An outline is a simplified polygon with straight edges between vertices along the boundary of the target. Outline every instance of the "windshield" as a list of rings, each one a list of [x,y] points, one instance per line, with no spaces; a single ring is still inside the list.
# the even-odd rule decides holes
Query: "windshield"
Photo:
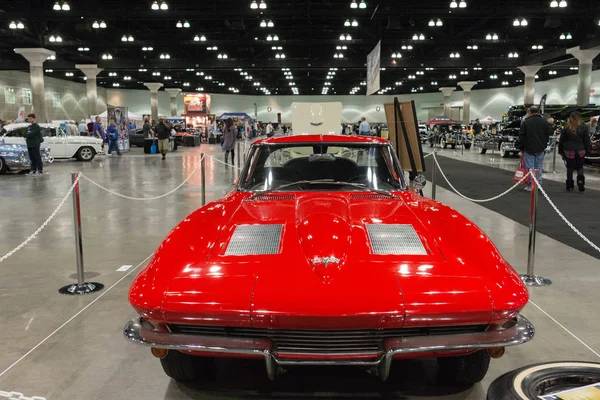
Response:
[[[356,191],[362,188],[385,191],[402,190],[405,186],[401,170],[390,146],[386,144],[309,144],[258,145],[253,147],[240,181],[239,189],[252,191],[281,190],[291,191],[316,190],[339,191]]]

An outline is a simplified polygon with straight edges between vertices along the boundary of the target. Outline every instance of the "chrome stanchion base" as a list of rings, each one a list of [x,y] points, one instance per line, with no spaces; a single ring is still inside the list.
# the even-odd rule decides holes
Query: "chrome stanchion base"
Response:
[[[104,285],[100,283],[94,282],[85,282],[81,285],[77,284],[78,283],[68,285],[60,288],[59,293],[67,295],[84,295],[99,291],[103,289]]]
[[[552,281],[550,279],[535,275],[519,274],[521,275],[519,275],[524,284],[527,286],[539,287],[548,286],[552,285]]]

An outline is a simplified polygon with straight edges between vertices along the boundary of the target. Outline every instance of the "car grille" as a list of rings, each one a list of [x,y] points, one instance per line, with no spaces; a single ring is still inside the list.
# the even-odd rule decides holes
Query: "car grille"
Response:
[[[417,328],[379,329],[355,330],[295,330],[205,326],[171,324],[167,326],[172,333],[188,335],[252,339],[268,339],[273,342],[275,351],[282,353],[320,354],[353,353],[376,353],[382,351],[382,344],[385,339],[392,338],[463,334],[482,332],[486,331],[487,325],[454,326]]]

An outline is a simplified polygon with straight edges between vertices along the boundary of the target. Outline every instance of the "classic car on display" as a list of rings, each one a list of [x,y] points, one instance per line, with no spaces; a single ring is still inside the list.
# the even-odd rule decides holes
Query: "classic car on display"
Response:
[[[298,365],[343,365],[361,367],[387,380],[394,358],[437,358],[440,379],[449,383],[474,384],[486,375],[491,357],[502,357],[505,347],[525,343],[534,336],[534,327],[519,313],[528,301],[528,291],[517,274],[480,229],[453,209],[409,190],[391,142],[378,138],[322,134],[287,136],[256,141],[252,146],[236,187],[228,195],[195,211],[174,228],[130,287],[129,301],[138,314],[123,330],[127,340],[150,347],[168,376],[180,381],[206,379],[214,372],[214,357],[263,359],[270,379]]]
[[[25,171],[30,169],[31,164],[28,152],[27,146],[23,144],[12,144],[4,143],[0,137],[0,174],[4,174],[10,171],[14,172]],[[50,155],[50,150],[46,147],[40,147],[40,151],[42,158],[42,162],[45,164],[51,163],[53,159]]]
[[[429,138],[429,134],[427,126],[424,124],[419,124],[418,126],[419,136],[421,143],[427,143]]]
[[[438,124],[433,126],[428,137],[429,146],[434,148],[436,144],[445,150],[449,145],[453,150],[458,145],[460,146],[464,144],[466,150],[471,148],[471,141],[467,140],[464,134],[463,134],[461,125],[452,125]]]
[[[505,158],[518,155],[520,151],[519,146],[519,137],[521,122],[521,120],[513,120],[503,127],[501,127],[498,133],[494,134],[490,130],[478,136],[475,140],[475,146],[480,148],[480,154],[485,154],[490,149],[499,151],[500,156]],[[556,137],[551,136],[549,139],[545,152],[548,153],[554,151],[556,141]]]
[[[39,123],[44,139],[43,145],[49,148],[54,159],[66,159],[75,158],[81,161],[92,161],[97,154],[103,154],[101,139],[84,136],[75,136],[59,134],[57,127],[51,124]],[[5,125],[0,132],[0,141],[11,144],[25,144],[25,136],[29,123],[17,123],[13,124]]]

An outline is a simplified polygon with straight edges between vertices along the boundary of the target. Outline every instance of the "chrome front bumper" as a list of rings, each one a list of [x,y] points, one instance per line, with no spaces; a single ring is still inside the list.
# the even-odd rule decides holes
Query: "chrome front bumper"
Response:
[[[314,355],[316,359],[294,359],[287,357],[283,359],[273,352],[273,345],[271,341],[266,339],[242,339],[222,337],[198,336],[154,331],[143,325],[140,317],[130,320],[124,330],[124,334],[127,339],[138,344],[163,349],[215,353],[253,355],[264,357],[269,378],[274,379],[280,367],[298,365],[348,365],[372,368],[383,381],[388,378],[392,362],[394,356],[400,354],[444,352],[453,351],[476,350],[517,345],[525,343],[532,339],[535,333],[535,327],[524,317],[519,314],[515,325],[504,330],[440,336],[425,336],[388,339],[383,342],[383,353],[375,360],[365,360],[360,358],[352,359],[352,354],[332,354]],[[340,356],[344,359],[336,359],[332,356]],[[324,359],[317,359],[320,355]]]

